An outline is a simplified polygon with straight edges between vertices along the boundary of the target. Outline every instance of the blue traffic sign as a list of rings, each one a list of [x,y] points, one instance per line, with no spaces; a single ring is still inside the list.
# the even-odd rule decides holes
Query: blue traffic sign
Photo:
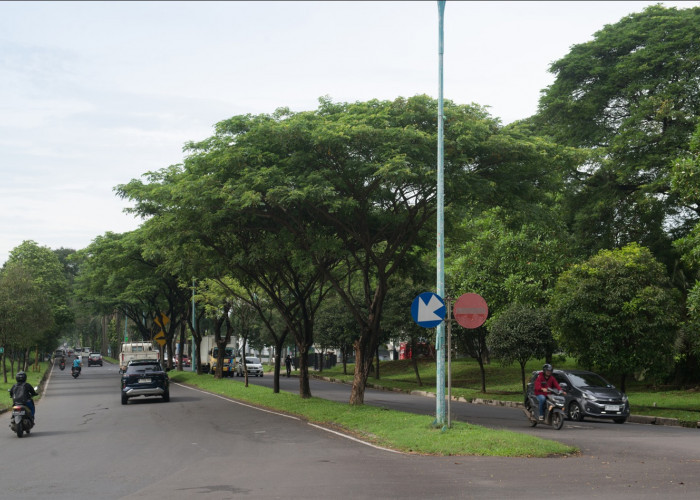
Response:
[[[446,312],[446,307],[442,298],[437,294],[430,292],[424,292],[415,298],[411,307],[411,313],[414,321],[420,326],[426,328],[433,328],[438,326],[444,319]]]

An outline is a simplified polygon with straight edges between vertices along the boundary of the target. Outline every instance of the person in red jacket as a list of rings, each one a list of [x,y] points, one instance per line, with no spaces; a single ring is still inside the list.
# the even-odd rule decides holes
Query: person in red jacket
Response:
[[[535,381],[534,387],[534,391],[539,403],[539,420],[544,420],[544,414],[546,395],[551,389],[555,388],[561,391],[561,387],[553,376],[552,377],[553,368],[551,364],[545,364],[542,371],[539,374]],[[565,394],[567,393],[563,392],[561,393]]]

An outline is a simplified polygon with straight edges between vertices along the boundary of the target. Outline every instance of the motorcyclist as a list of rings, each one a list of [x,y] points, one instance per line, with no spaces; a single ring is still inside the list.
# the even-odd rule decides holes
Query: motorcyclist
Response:
[[[551,364],[548,363],[543,366],[542,370],[539,374],[535,381],[534,388],[534,392],[537,398],[539,405],[539,415],[538,419],[541,421],[544,419],[546,395],[551,389],[555,388],[561,391],[561,387],[555,378],[552,376],[553,368]],[[562,394],[566,394],[564,391]]]
[[[32,419],[34,419],[35,413],[35,406],[32,397],[37,395],[36,391],[30,384],[26,382],[27,378],[25,371],[19,371],[16,375],[16,384],[13,385],[10,390],[10,395],[13,399],[13,403],[27,406],[30,410]]]
[[[81,361],[80,357],[76,357],[76,358],[73,362],[72,370],[75,371],[77,371],[79,374],[81,371]]]

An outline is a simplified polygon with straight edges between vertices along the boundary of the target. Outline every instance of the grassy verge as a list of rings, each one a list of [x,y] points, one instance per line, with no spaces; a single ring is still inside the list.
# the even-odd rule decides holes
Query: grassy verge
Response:
[[[463,397],[468,401],[477,398],[522,402],[523,398],[521,376],[519,366],[503,367],[495,363],[486,366],[486,392],[481,392],[481,376],[477,361],[460,359],[452,362],[452,396]],[[629,398],[632,414],[672,418],[676,418],[683,422],[693,423],[700,421],[700,388],[668,390],[658,390],[644,382],[628,380],[627,394]],[[374,387],[407,391],[418,390],[435,393],[436,389],[436,367],[433,361],[420,360],[418,364],[422,385],[418,384],[414,369],[409,360],[380,362],[380,379],[370,376],[367,384]],[[315,371],[313,375],[320,375],[347,382],[352,382],[354,366],[349,364],[345,375],[341,364],[336,367],[319,372]],[[573,360],[560,360],[555,363],[555,369],[580,369]],[[532,371],[540,369],[544,360],[533,360],[526,365],[526,380]],[[614,385],[618,382],[606,374],[602,374]]]
[[[310,422],[342,430],[378,445],[410,453],[451,456],[456,455],[504,456],[525,457],[540,457],[576,454],[578,449],[560,443],[514,432],[494,430],[455,421],[453,428],[444,431],[432,427],[433,418],[369,406],[351,406],[345,403],[338,403],[317,398],[301,399],[298,395],[282,391],[276,395],[269,388],[252,385],[246,387],[229,379],[218,380],[208,375],[198,376],[191,372],[171,372],[171,380],[198,387],[211,392],[289,414],[296,415]]]
[[[9,395],[8,391],[15,383],[14,377],[10,371],[9,362],[7,368],[7,377],[8,381],[6,384],[0,372],[0,410],[4,411],[12,407],[12,401]],[[50,362],[39,362],[39,371],[33,371],[31,366],[27,372],[27,381],[33,386],[38,386],[46,371],[50,366]],[[15,364],[15,373],[18,370]]]

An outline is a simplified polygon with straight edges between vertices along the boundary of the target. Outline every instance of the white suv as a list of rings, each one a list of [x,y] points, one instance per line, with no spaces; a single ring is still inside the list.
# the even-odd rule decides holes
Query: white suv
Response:
[[[262,364],[260,359],[256,357],[245,357],[245,361],[247,370],[249,376],[256,376],[263,377],[264,373]],[[240,377],[244,376],[244,366],[242,360],[237,363],[236,370],[236,375]]]

